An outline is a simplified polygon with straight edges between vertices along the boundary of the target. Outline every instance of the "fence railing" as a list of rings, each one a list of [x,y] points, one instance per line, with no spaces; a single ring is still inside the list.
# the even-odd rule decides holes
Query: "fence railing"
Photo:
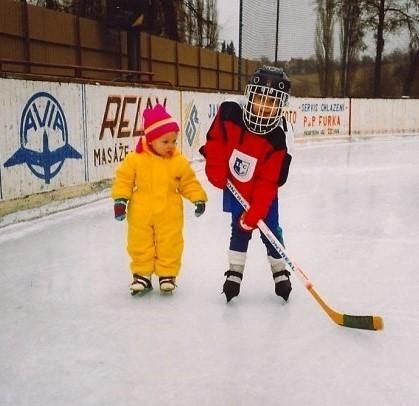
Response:
[[[187,45],[139,31],[138,52],[138,70],[133,70],[128,61],[127,32],[105,27],[103,23],[74,15],[47,9],[9,0],[0,1],[0,71],[2,72],[110,81],[115,80],[115,74],[121,80],[132,81],[136,77],[139,82],[180,88],[242,92],[248,75],[252,73],[260,63],[256,61],[242,60],[239,67],[239,60],[236,56]],[[242,73],[239,81],[239,68]]]
[[[19,66],[27,68],[24,73],[29,75],[38,76],[44,76],[38,72],[38,74],[31,72],[36,68],[44,68],[57,70],[54,75],[47,75],[50,80],[52,76],[56,76],[61,78],[70,76],[79,79],[90,79],[84,76],[84,72],[99,72],[111,74],[115,76],[110,80],[113,82],[133,82],[143,84],[161,85],[169,87],[173,87],[173,83],[169,81],[159,81],[153,80],[154,72],[120,69],[115,69],[81,65],[36,62],[20,60],[16,60],[4,58],[0,58],[0,73],[18,73],[9,67],[14,66]],[[74,71],[72,75],[67,72],[70,70]]]

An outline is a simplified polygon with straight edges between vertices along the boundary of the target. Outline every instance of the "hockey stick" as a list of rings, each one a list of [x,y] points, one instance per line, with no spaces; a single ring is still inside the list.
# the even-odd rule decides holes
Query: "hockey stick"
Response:
[[[306,288],[311,294],[317,302],[332,320],[338,325],[353,328],[371,330],[383,330],[383,319],[379,316],[368,316],[350,315],[338,312],[327,304],[314,287],[312,283],[307,276],[297,264],[290,259],[286,253],[284,248],[280,242],[268,227],[263,220],[259,220],[257,224],[260,230],[285,261],[290,268],[299,275]],[[248,203],[238,191],[232,183],[228,179],[227,186],[237,200],[243,207],[247,211],[250,207]]]

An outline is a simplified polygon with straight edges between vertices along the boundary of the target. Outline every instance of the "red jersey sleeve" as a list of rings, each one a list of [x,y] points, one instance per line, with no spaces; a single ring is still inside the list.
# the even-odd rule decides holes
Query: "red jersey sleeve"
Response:
[[[272,203],[278,192],[278,181],[283,165],[283,161],[286,154],[285,150],[271,152],[269,156],[260,162],[254,181],[252,195],[250,199],[250,208],[244,217],[244,222],[251,227],[256,227],[258,221],[266,216]]]
[[[226,150],[226,136],[223,124],[222,113],[223,105],[222,103],[207,134],[207,140],[201,151],[205,158],[206,158],[205,171],[209,181],[216,187],[223,189],[225,188],[228,176],[228,162]]]

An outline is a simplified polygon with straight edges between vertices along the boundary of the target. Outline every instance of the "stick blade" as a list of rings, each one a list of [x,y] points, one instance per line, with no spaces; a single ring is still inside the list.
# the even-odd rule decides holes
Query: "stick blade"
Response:
[[[356,316],[343,314],[343,319],[342,326],[359,329],[372,330],[382,330],[384,326],[382,317],[378,316]]]

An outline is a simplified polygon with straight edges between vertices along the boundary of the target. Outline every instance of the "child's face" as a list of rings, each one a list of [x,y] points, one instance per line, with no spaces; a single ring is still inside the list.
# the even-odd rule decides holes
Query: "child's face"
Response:
[[[256,93],[253,98],[252,108],[252,112],[259,117],[263,117],[267,118],[271,117],[276,116],[279,109],[279,99],[277,98],[261,95]]]
[[[163,157],[170,157],[173,153],[176,147],[177,143],[178,133],[176,132],[170,132],[150,142],[150,144],[154,151],[159,155]]]

